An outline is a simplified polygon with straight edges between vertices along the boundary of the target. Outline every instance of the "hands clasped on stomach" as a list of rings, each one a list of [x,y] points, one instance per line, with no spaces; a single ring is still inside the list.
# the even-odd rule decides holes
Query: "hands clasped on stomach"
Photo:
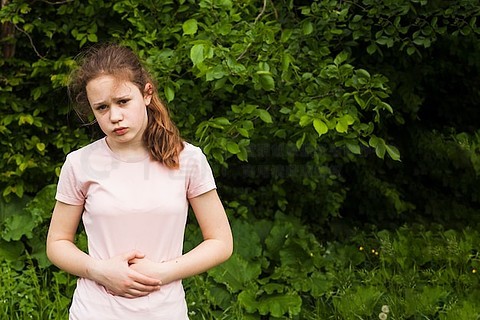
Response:
[[[158,274],[159,264],[145,258],[144,254],[137,251],[132,251],[127,253],[117,256],[107,260],[96,260],[90,268],[90,274],[92,279],[106,288],[107,292],[113,295],[129,298],[135,298],[145,296],[155,291],[160,290],[161,285],[164,284],[159,278]]]

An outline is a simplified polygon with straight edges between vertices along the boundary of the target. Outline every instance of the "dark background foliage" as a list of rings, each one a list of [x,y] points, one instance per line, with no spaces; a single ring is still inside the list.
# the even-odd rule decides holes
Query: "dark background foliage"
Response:
[[[1,3],[0,18],[2,29],[0,44],[0,188],[2,195],[0,206],[1,254],[22,269],[29,254],[39,266],[48,267],[43,245],[59,171],[66,154],[98,137],[98,129],[80,122],[72,110],[65,89],[69,73],[75,65],[74,57],[83,49],[98,42],[115,41],[131,47],[139,53],[157,79],[159,89],[184,137],[204,150],[215,172],[221,195],[233,224],[259,223],[256,229],[244,229],[259,235],[259,247],[278,220],[285,216],[295,220],[295,228],[306,228],[319,240],[343,240],[360,230],[396,229],[403,225],[421,223],[427,229],[441,225],[461,230],[467,226],[477,226],[479,221],[480,132],[478,128],[480,45],[477,19],[480,9],[477,1],[402,0],[388,1],[355,0],[349,1],[239,1],[221,0],[135,1],[39,1],[8,0]],[[272,244],[264,248],[271,263],[280,259],[269,251],[279,249]],[[308,236],[299,236],[300,246],[315,245]],[[275,275],[276,279],[286,279],[290,275]],[[243,254],[253,260],[257,254]],[[274,271],[266,268],[263,275]]]
[[[385,1],[380,4],[368,1],[317,1],[310,3],[245,1],[240,4],[229,1],[144,1],[90,2],[7,1],[1,11],[2,30],[1,121],[0,129],[2,157],[0,183],[5,203],[24,202],[45,186],[54,183],[65,154],[95,138],[95,129],[81,124],[71,110],[65,88],[75,57],[82,48],[98,42],[115,41],[132,47],[142,56],[158,79],[159,88],[185,138],[202,147],[213,164],[225,202],[235,202],[234,216],[272,218],[277,210],[299,217],[319,233],[334,237],[339,228],[378,223],[393,227],[415,221],[461,224],[477,222],[478,197],[477,180],[478,108],[479,56],[477,17],[479,10],[474,1],[445,2],[437,1]],[[3,211],[3,225],[10,214]]]

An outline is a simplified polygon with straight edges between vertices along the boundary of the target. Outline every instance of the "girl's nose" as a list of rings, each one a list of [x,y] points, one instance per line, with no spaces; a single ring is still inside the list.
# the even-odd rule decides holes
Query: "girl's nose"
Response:
[[[112,123],[116,123],[122,120],[123,120],[123,116],[121,108],[117,106],[113,105],[110,108],[110,120]]]

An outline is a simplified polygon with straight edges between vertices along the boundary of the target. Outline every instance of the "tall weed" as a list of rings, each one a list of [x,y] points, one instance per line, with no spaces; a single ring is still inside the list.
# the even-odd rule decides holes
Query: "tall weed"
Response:
[[[480,319],[480,299],[479,278],[480,258],[478,252],[479,232],[471,229],[460,231],[438,229],[428,230],[418,226],[403,227],[394,231],[357,232],[355,236],[344,242],[321,242],[297,219],[278,213],[274,221],[260,220],[235,219],[232,224],[235,240],[235,252],[229,261],[203,274],[184,280],[190,320],[245,319],[356,319],[414,320],[419,319],[460,320]],[[75,278],[52,267],[42,268],[28,255],[22,258],[26,263],[23,269],[6,260],[0,263],[0,319],[68,319],[68,309],[75,285]],[[202,240],[198,227],[189,224],[186,234],[186,251]],[[79,242],[86,242],[82,235]]]
[[[14,269],[11,263],[3,261],[0,265],[1,274],[0,281],[0,319],[17,320],[33,319],[37,320],[64,319],[68,319],[68,310],[75,282],[75,278],[63,272],[55,271],[36,267],[32,264],[28,264],[21,272]]]

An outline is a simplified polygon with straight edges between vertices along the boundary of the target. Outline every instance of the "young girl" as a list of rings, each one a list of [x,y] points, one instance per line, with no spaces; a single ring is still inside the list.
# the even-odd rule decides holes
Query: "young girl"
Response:
[[[154,83],[134,53],[127,48],[113,44],[96,47],[87,52],[78,70],[74,73],[69,89],[80,114],[92,112],[105,137],[69,154],[62,168],[57,188],[56,201],[47,238],[47,256],[56,266],[79,277],[70,310],[70,320],[147,319],[189,319],[181,279],[203,272],[227,260],[231,256],[233,244],[231,230],[223,207],[219,199],[211,169],[200,149],[182,140],[158,96]],[[184,232],[189,204],[193,210],[205,240],[189,252],[182,255]],[[74,242],[77,227],[82,218],[88,240],[88,254],[77,248]]]

